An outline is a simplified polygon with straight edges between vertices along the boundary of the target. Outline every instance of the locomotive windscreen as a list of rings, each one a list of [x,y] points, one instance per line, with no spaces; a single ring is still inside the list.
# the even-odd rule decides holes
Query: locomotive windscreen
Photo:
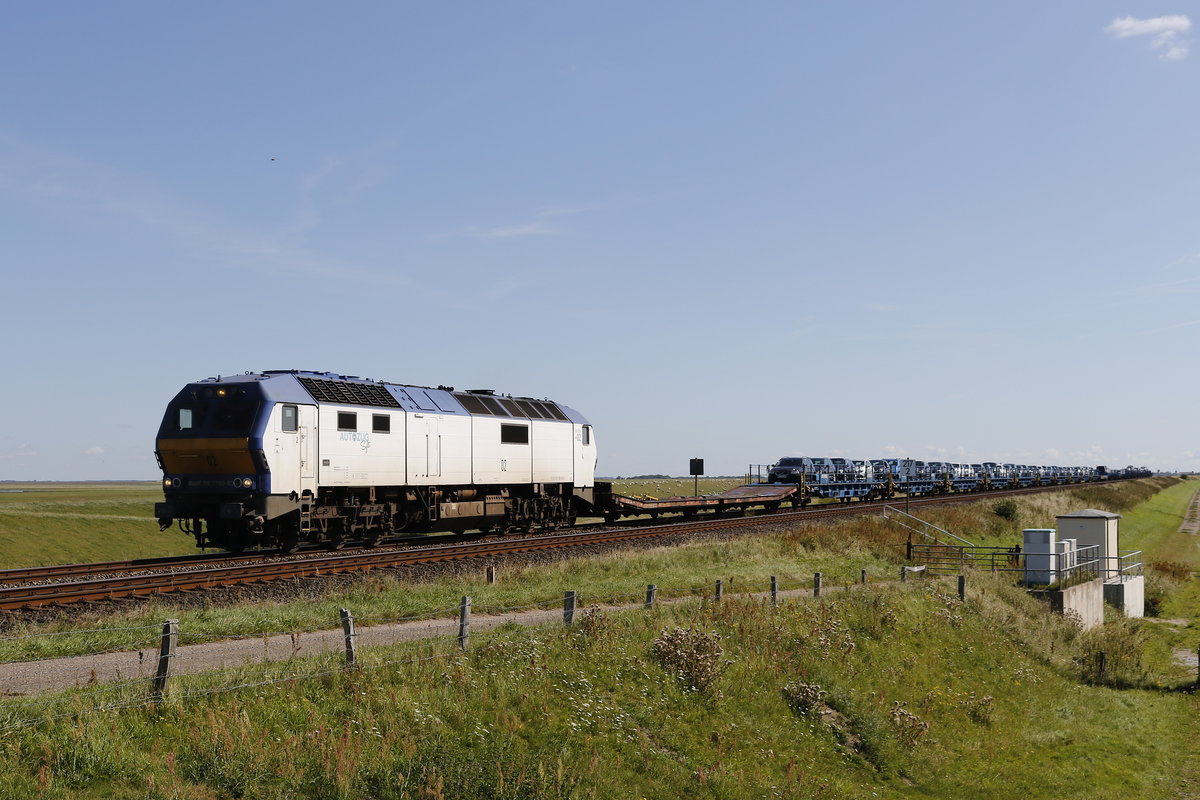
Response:
[[[221,386],[208,385],[189,387],[169,404],[157,437],[166,439],[189,438],[217,438],[246,437],[252,434],[262,400],[261,389],[256,385],[238,386]]]

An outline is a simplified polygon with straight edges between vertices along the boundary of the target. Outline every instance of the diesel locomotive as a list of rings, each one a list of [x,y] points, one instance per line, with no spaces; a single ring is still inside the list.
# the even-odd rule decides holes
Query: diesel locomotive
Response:
[[[236,552],[249,547],[271,547],[290,553],[304,541],[336,549],[349,540],[372,545],[382,537],[401,532],[551,529],[572,524],[578,515],[594,508],[596,445],[591,424],[575,409],[549,400],[498,394],[491,390],[454,391],[453,387],[412,386],[328,373],[287,370],[211,378],[186,385],[168,405],[157,434],[156,456],[163,473],[164,501],[155,505],[155,514],[163,530],[176,522],[202,546],[220,547]]]

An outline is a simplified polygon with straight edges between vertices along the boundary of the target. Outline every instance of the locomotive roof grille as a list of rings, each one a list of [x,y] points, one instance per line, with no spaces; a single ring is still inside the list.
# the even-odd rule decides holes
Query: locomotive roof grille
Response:
[[[508,413],[500,405],[496,400],[488,396],[480,396],[479,399],[488,411],[491,414],[495,416],[508,416]]]
[[[475,393],[463,393],[455,392],[454,396],[469,413],[479,415],[554,420],[569,422],[570,420],[552,401],[536,401],[529,398],[509,398],[488,396]]]
[[[298,380],[318,402],[340,403],[371,406],[400,408],[401,404],[382,385],[298,376]]]
[[[514,401],[504,398],[498,398],[498,402],[514,417],[520,417],[525,416],[518,405]]]

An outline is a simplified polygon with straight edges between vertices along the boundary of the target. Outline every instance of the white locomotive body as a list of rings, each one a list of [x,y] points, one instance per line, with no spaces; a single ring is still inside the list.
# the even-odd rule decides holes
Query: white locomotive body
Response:
[[[274,371],[200,381],[187,386],[170,402],[159,431],[156,453],[164,473],[165,501],[154,508],[163,528],[177,520],[201,545],[239,550],[249,546],[277,546],[288,552],[304,541],[336,547],[349,540],[373,543],[383,536],[405,531],[552,528],[568,524],[594,504],[596,449],[591,425],[575,410],[550,401],[497,395],[484,389],[458,393],[449,387],[419,387],[316,372]]]

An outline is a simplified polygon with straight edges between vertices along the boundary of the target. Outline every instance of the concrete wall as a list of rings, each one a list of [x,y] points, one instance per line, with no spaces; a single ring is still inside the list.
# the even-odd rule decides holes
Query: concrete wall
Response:
[[[1105,581],[1103,588],[1104,600],[1120,609],[1127,617],[1134,618],[1144,617],[1145,576],[1137,576],[1123,576]]]
[[[1046,590],[1032,590],[1031,594],[1047,602],[1053,612],[1062,614],[1069,608],[1078,613],[1085,630],[1104,624],[1104,584],[1102,579],[1096,579],[1064,589]]]

